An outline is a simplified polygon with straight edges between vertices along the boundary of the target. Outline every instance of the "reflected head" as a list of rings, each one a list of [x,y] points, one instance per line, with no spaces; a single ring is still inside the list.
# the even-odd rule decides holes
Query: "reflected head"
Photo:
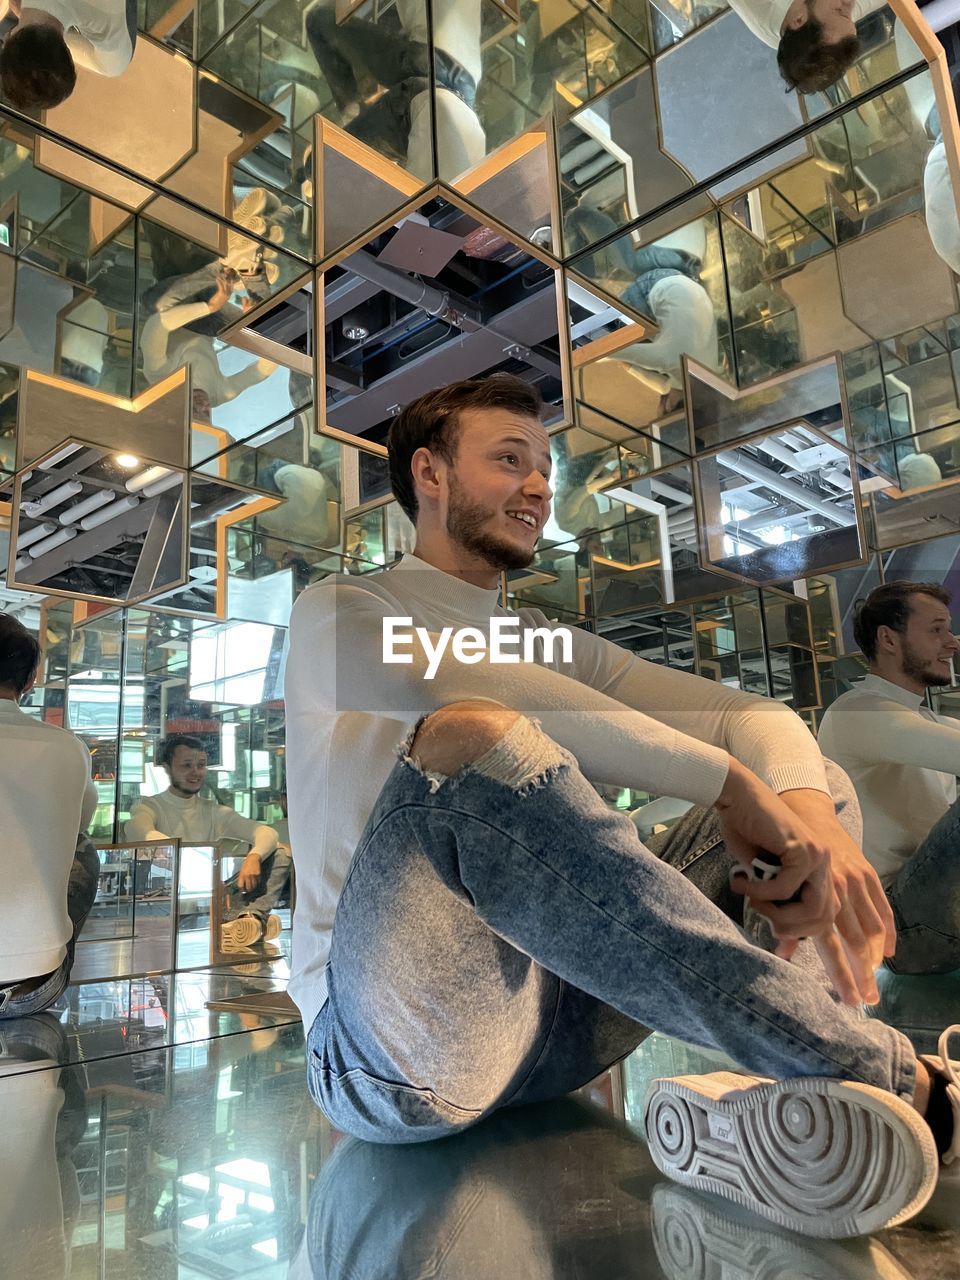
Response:
[[[32,110],[56,107],[71,95],[76,85],[76,69],[62,31],[51,25],[38,23],[17,27],[7,38],[0,50],[0,80],[4,94],[11,105],[20,110]]]
[[[182,797],[194,796],[203,788],[207,767],[206,749],[200,739],[187,735],[172,735],[163,742],[157,754],[157,761],[169,774],[172,792]]]
[[[38,669],[40,658],[40,647],[37,640],[12,614],[0,614],[0,694],[19,699],[32,685]]]
[[[857,603],[854,624],[854,639],[871,664],[886,666],[926,686],[950,684],[953,655],[960,646],[953,635],[949,610],[951,595],[937,583],[899,581],[883,584]]]
[[[455,463],[461,412],[504,409],[522,416],[539,419],[543,406],[539,391],[523,380],[508,374],[496,374],[487,378],[461,381],[427,393],[406,406],[391,425],[387,442],[391,485],[394,496],[411,522],[416,523],[418,504],[411,474],[411,462],[418,448],[427,448],[451,465]]]
[[[861,47],[850,13],[852,6],[845,0],[796,0],[788,11],[777,52],[778,69],[789,90],[795,89],[802,93],[821,92],[838,81],[857,58]]]

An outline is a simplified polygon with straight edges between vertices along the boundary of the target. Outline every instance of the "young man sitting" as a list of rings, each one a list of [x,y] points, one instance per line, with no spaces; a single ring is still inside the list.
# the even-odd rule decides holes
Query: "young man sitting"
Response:
[[[822,752],[845,768],[853,781],[863,813],[865,852],[881,878],[897,921],[897,952],[885,962],[892,971],[907,974],[945,973],[960,969],[960,804],[957,799],[957,776],[960,772],[960,721],[937,715],[923,704],[928,689],[951,685],[954,656],[960,647],[951,622],[949,594],[937,584],[896,581],[876,588],[858,607],[854,630],[856,642],[871,664],[868,676],[828,707],[817,735]]]
[[[803,723],[783,705],[648,662],[586,630],[571,629],[565,654],[538,609],[511,614],[498,603],[501,572],[530,565],[551,505],[551,453],[537,392],[518,378],[501,376],[444,387],[409,404],[393,422],[388,443],[393,492],[417,528],[415,550],[387,572],[331,576],[302,594],[293,607],[286,674],[287,780],[299,888],[290,990],[305,1020],[310,1093],[336,1127],[382,1143],[420,1141],[464,1130],[503,1106],[558,1097],[583,1085],[633,1050],[651,1029],[720,1051],[761,1077],[721,1075],[654,1082],[644,1107],[652,1157],[670,1176],[735,1197],[782,1224],[824,1236],[865,1232],[915,1214],[934,1189],[938,1158],[960,1155],[960,1093],[940,1059],[919,1060],[905,1036],[876,1020],[860,1020],[843,1006],[878,1000],[873,968],[895,944],[892,916],[875,873],[859,852],[856,806],[831,795],[823,757]],[[712,807],[705,838],[688,847],[693,862],[702,843],[741,863],[737,884],[774,928],[777,955],[753,944],[696,884],[644,846],[630,817],[607,808],[592,783],[627,786]],[[791,956],[816,946],[842,1003]],[[510,627],[528,652],[495,663],[495,635]],[[759,853],[780,866],[773,880],[749,878]],[[835,1159],[830,1137],[842,1130],[850,1137],[844,1159]]]
[[[271,913],[288,882],[292,859],[286,847],[279,847],[276,829],[253,821],[211,798],[199,795],[206,781],[207,756],[201,740],[184,735],[175,735],[165,739],[157,759],[170,778],[170,787],[159,795],[139,798],[124,829],[128,842],[180,838],[184,843],[205,845],[227,839],[241,841],[250,848],[235,880],[245,899],[245,906],[223,925],[223,946],[232,950],[276,938],[282,929],[279,918]]]

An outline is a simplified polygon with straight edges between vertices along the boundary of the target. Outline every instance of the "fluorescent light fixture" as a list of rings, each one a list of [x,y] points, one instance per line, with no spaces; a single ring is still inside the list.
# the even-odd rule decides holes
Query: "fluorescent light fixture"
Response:
[[[93,513],[81,519],[80,524],[85,531],[99,526],[107,522],[116,516],[137,506],[140,500],[138,496],[129,495],[110,503]]]
[[[75,537],[77,533],[76,529],[67,527],[60,529],[52,535],[32,545],[28,553],[31,558],[38,558],[62,545]]]
[[[24,550],[31,545],[55,532],[58,526],[52,521],[46,521],[25,532],[18,537],[16,545],[18,552]]]
[[[71,444],[65,446],[54,453],[44,461],[38,464],[38,468],[43,471],[47,471],[56,468],[60,462],[71,456],[80,450],[81,446],[78,444]]]
[[[28,516],[35,517],[41,515],[71,498],[82,492],[83,486],[79,481],[70,481],[58,486],[36,501],[21,500],[20,507]]]
[[[114,500],[115,495],[110,489],[104,489],[96,492],[60,513],[58,518],[61,525],[68,525],[97,510]]]
[[[181,472],[174,472],[161,478],[155,480],[144,487],[143,491],[143,496],[150,498],[157,495],[182,483],[183,477]]]
[[[130,492],[136,492],[157,481],[171,475],[171,468],[155,465],[147,468],[125,482],[125,487]]]

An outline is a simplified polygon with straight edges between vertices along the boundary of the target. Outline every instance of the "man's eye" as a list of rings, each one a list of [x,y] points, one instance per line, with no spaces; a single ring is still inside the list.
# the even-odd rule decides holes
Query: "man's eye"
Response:
[[[512,459],[513,461],[517,461],[517,455],[511,454],[507,454],[505,455],[501,455],[502,458]]]

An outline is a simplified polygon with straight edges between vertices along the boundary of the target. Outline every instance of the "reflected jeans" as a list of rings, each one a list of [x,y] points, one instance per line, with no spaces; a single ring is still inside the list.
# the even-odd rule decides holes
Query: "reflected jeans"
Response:
[[[960,860],[960,799],[932,828],[915,853],[887,887],[887,895],[896,919],[898,939],[895,955],[884,963],[896,974],[939,974],[960,970],[960,876],[957,871]]]
[[[306,33],[314,55],[340,111],[362,105],[361,83],[372,78],[388,90],[373,106],[365,107],[344,129],[363,143],[403,161],[407,156],[411,126],[411,104],[414,98],[430,89],[428,45],[381,23],[354,16],[340,25],[333,9],[318,4],[306,16]],[[455,58],[437,47],[434,51],[434,73],[437,85],[457,95],[471,110],[475,106],[477,87],[473,78]]]
[[[74,858],[69,877],[67,895],[67,911],[73,927],[71,937],[66,945],[66,955],[60,966],[51,973],[43,984],[23,995],[14,995],[18,987],[0,987],[0,1019],[16,1018],[41,1012],[55,1002],[66,988],[74,961],[77,938],[96,898],[99,881],[100,863],[96,849],[91,840],[82,831],[78,837]]]
[[[916,1060],[908,1039],[880,1022],[862,1019],[835,1003],[811,975],[755,946],[696,884],[644,846],[630,817],[608,809],[573,757],[522,715],[494,747],[452,777],[422,771],[409,756],[416,728],[405,741],[362,834],[337,908],[328,967],[328,998],[308,1033],[308,1083],[312,1096],[336,1127],[368,1141],[405,1142],[436,1138],[468,1127],[503,1106],[556,1098],[585,1084],[632,1051],[651,1029],[725,1053],[748,1070],[775,1077],[828,1076],[869,1083],[912,1098]],[[710,835],[676,856],[705,875],[712,860],[692,855],[718,848]],[[857,826],[855,805],[845,820]]]
[[[232,919],[241,914],[256,915],[263,923],[277,906],[290,881],[292,857],[286,846],[280,844],[273,853],[262,859],[259,883],[254,890],[242,893],[243,905],[229,913],[227,918]],[[235,890],[237,877],[231,877],[224,886]]]

